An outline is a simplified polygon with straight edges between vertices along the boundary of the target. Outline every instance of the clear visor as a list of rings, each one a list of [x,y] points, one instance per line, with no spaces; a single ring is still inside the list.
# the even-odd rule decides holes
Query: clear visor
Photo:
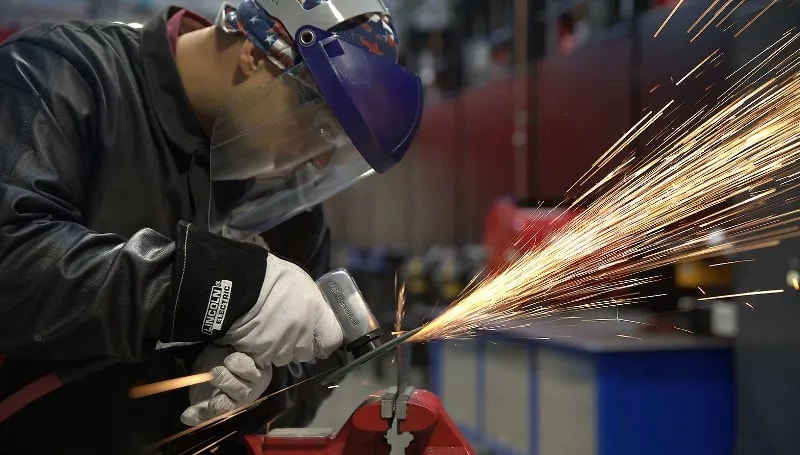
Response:
[[[353,145],[319,93],[304,65],[299,65],[267,84],[252,91],[221,110],[216,119],[211,140],[210,167],[211,180],[210,229],[229,237],[242,239],[260,233],[321,202],[351,185],[361,178],[372,173],[372,169]]]

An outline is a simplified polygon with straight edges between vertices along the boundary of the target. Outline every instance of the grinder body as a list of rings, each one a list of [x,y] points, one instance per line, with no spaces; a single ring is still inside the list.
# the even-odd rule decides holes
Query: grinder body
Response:
[[[332,309],[342,328],[343,336],[343,344],[346,350],[352,354],[354,358],[358,358],[376,349],[382,345],[382,330],[352,276],[345,269],[338,269],[327,273],[316,281],[317,285],[325,299]]]

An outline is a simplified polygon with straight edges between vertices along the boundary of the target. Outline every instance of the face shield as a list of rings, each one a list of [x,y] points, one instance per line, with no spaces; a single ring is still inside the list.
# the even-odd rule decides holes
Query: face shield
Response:
[[[244,237],[261,232],[322,201],[375,171],[355,147],[315,86],[305,65],[300,64],[231,104],[219,113],[213,129],[210,158],[212,194],[210,215],[213,230],[234,238]]]
[[[268,83],[232,101],[218,113],[212,133],[210,156],[211,191],[209,218],[211,231],[236,239],[243,239],[263,232],[336,194],[372,173],[386,171],[403,157],[417,131],[422,111],[422,95],[419,77],[390,60],[313,25],[297,28],[295,39],[301,62]],[[291,0],[280,5],[297,4]]]

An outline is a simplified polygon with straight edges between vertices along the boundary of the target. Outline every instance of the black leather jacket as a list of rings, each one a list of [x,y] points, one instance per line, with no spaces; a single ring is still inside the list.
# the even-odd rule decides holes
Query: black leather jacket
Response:
[[[156,342],[210,342],[222,333],[201,333],[210,288],[216,280],[227,276],[236,282],[223,329],[253,305],[263,278],[266,251],[254,245],[234,242],[206,233],[209,190],[208,141],[187,102],[167,36],[166,21],[179,10],[171,7],[139,29],[119,24],[83,21],[39,26],[18,34],[0,47],[0,352],[8,357],[0,369],[0,401],[41,376],[56,371],[64,386],[34,402],[0,425],[0,452],[19,453],[120,453],[182,429],[176,418],[187,404],[185,390],[134,402],[125,395],[130,385],[185,375],[199,347],[155,351]],[[328,268],[329,236],[319,207],[263,235],[272,251],[305,266],[314,277]],[[281,420],[286,425],[307,425],[329,389],[307,385],[287,392],[272,404],[276,414],[290,407]],[[340,353],[327,361],[276,370],[270,390],[278,390],[343,362]]]

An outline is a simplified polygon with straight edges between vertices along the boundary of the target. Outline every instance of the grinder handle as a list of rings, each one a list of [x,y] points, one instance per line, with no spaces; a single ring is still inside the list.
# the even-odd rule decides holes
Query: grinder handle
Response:
[[[381,342],[381,328],[364,298],[355,281],[346,269],[336,269],[322,276],[316,282],[323,296],[332,309],[342,328],[344,347],[357,358],[380,346]]]

